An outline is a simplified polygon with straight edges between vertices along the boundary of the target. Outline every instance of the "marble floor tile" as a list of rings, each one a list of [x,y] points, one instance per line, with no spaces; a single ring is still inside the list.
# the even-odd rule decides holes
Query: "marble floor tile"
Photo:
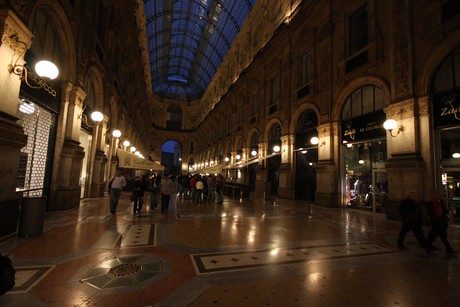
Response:
[[[123,193],[115,215],[109,214],[107,197],[82,200],[79,207],[71,210],[46,212],[43,235],[27,238],[16,238],[0,243],[0,253],[10,255],[17,272],[15,289],[0,297],[0,307],[34,306],[120,306],[355,306],[460,306],[460,261],[456,256],[446,255],[443,249],[429,253],[419,247],[413,235],[408,233],[405,244],[410,248],[404,251],[396,249],[396,240],[401,224],[397,221],[389,220],[383,215],[346,208],[328,208],[294,200],[274,199],[269,201],[225,198],[223,204],[194,204],[186,197],[176,197],[168,213],[163,214],[146,204],[139,215],[133,215],[128,193]],[[449,240],[456,250],[460,247],[460,227],[451,226],[448,231]],[[437,247],[442,247],[442,242],[436,241]],[[430,230],[424,227],[425,235]]]

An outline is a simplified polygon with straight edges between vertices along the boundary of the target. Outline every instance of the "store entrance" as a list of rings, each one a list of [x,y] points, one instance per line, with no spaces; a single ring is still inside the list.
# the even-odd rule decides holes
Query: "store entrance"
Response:
[[[449,205],[450,215],[452,222],[456,224],[460,224],[460,169],[451,169],[441,174],[443,191],[445,194]]]
[[[347,207],[354,208],[380,213],[386,213],[386,201],[388,197],[388,179],[387,174],[384,168],[384,163],[386,160],[386,140],[377,140],[344,145],[344,151],[345,170],[344,179],[345,201]]]

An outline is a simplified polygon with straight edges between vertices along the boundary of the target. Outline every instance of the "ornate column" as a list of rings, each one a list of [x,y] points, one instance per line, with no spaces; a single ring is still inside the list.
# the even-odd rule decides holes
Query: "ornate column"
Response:
[[[248,166],[246,166],[240,170],[242,170],[242,175],[241,182],[244,184],[249,184],[248,171]],[[246,147],[243,147],[242,150],[241,160],[244,162],[248,160],[250,157],[250,149]]]
[[[237,180],[237,169],[235,168],[233,168],[229,170],[230,174],[231,179],[232,177],[232,182],[236,182]],[[231,154],[230,161],[229,161],[231,165],[234,165],[238,160],[236,159],[237,151],[231,151]]]
[[[83,102],[87,94],[79,87],[69,83],[63,87],[61,104],[67,106],[67,114],[60,114],[60,118],[65,122],[64,140],[62,145],[56,143],[56,149],[55,153],[61,153],[54,159],[53,174],[53,182],[50,193],[50,200],[48,203],[48,210],[65,210],[77,207],[79,206],[81,189],[80,184],[80,176],[85,153],[79,142],[83,107]]]
[[[391,118],[396,120],[398,124],[404,126],[404,131],[393,137],[387,132],[387,142],[388,160],[385,166],[388,176],[388,189],[389,195],[387,207],[387,217],[391,219],[399,219],[399,201],[411,191],[416,192],[420,198],[424,193],[424,166],[425,162],[420,153],[420,127],[418,126],[416,101],[413,96],[412,42],[410,13],[408,9],[407,1],[391,0],[390,5],[390,40],[391,98],[392,103],[384,109],[387,119]],[[427,139],[431,139],[428,133]]]
[[[425,175],[424,177],[425,164],[419,149],[419,130],[416,118],[416,107],[414,99],[409,99],[387,106],[384,110],[387,115],[387,119],[395,119],[399,125],[403,126],[403,131],[397,134],[393,130],[394,137],[387,131],[387,143],[388,159],[385,166],[388,176],[388,182],[389,202],[387,206],[387,217],[391,219],[399,219],[399,202],[411,191],[415,191],[420,198],[424,196],[424,186]]]
[[[339,144],[340,140],[338,133],[338,122],[330,123],[323,124],[317,127],[319,140],[318,149],[318,163],[316,168],[317,180],[317,187],[315,195],[315,203],[322,206],[331,207],[337,207],[339,203],[338,190],[340,182],[338,174],[338,167],[336,161],[339,161],[338,154],[338,150],[335,150],[335,144]]]
[[[287,135],[281,137],[281,164],[279,168],[279,179],[278,196],[285,198],[295,198],[295,179],[293,165],[293,154],[295,138],[295,134]]]
[[[97,130],[97,135],[92,137],[96,137],[96,149],[94,159],[93,170],[93,174],[90,189],[91,193],[90,197],[101,197],[104,195],[105,183],[105,179],[104,172],[107,161],[107,158],[104,151],[105,137],[107,130],[108,117],[105,114],[102,123],[98,123],[99,127]]]
[[[255,198],[260,199],[270,199],[270,194],[271,188],[270,183],[267,179],[267,171],[265,166],[266,160],[259,160],[256,172],[255,191]],[[258,144],[258,155],[259,159],[267,155],[267,151],[268,143],[264,142]]]
[[[0,154],[1,158],[0,167],[1,171],[0,182],[0,225],[0,241],[16,235],[17,231],[19,216],[20,196],[16,194],[16,182],[19,165],[20,150],[27,144],[27,137],[24,133],[22,126],[18,124],[17,109],[18,111],[18,98],[21,81],[18,75],[10,73],[8,69],[9,65],[14,65],[16,60],[26,48],[30,47],[31,43],[32,34],[28,29],[12,11],[5,9],[0,9],[0,16],[1,41],[0,50]],[[22,57],[17,63],[23,64]],[[18,42],[24,42],[24,44]]]

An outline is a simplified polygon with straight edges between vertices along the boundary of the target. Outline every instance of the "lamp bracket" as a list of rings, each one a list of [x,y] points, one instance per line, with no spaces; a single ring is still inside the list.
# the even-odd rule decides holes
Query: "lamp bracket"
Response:
[[[392,137],[396,137],[397,135],[405,130],[404,126],[400,125],[396,128],[398,129],[396,129],[389,130],[390,134]],[[395,132],[397,133],[393,135],[393,131],[396,130],[398,130]]]
[[[21,44],[25,47],[18,56],[13,64],[9,64],[7,69],[10,74],[12,73],[20,77],[20,80],[25,82],[27,86],[31,88],[36,89],[42,88],[54,97],[56,97],[56,91],[49,85],[41,77],[37,75],[25,65],[19,64],[18,65],[18,61],[23,58],[28,48],[27,44],[19,40],[18,35],[12,35],[10,38],[16,45]],[[30,84],[29,80],[32,80],[36,85]]]

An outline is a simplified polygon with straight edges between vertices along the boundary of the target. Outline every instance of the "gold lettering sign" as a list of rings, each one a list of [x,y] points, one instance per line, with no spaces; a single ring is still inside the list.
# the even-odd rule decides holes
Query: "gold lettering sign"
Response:
[[[348,136],[353,140],[355,139],[356,129],[351,127],[353,123],[349,122],[345,124],[345,126],[346,128],[344,132],[344,136]]]
[[[450,96],[445,96],[442,98],[442,102],[448,107],[445,107],[441,108],[441,112],[440,116],[447,116],[452,115],[455,119],[460,121],[460,115],[457,114],[460,113],[460,106],[454,106],[454,102],[456,102],[456,94],[452,93],[451,92]]]

